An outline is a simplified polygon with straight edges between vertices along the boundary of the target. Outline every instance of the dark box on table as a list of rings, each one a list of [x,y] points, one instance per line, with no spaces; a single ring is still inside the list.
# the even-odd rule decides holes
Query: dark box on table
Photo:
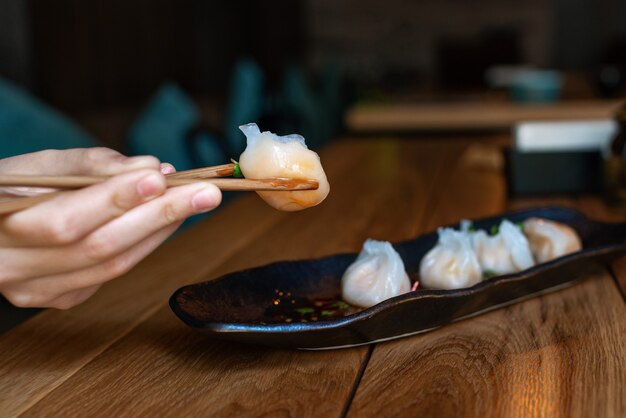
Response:
[[[554,152],[519,152],[515,150],[511,150],[506,153],[507,180],[510,194],[531,195],[543,194],[595,193],[601,192],[603,181],[603,159],[600,151]]]

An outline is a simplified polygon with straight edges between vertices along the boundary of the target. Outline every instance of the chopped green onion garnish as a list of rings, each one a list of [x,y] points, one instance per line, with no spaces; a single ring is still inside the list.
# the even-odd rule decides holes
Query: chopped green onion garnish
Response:
[[[233,177],[239,178],[243,178],[244,177],[241,171],[239,164],[236,164],[234,168],[233,175]]]
[[[499,225],[494,225],[490,228],[489,232],[491,236],[494,236],[498,234],[499,230]]]
[[[322,310],[320,315],[323,317],[327,316],[331,316],[335,311],[327,310]]]
[[[345,303],[347,302],[339,301],[338,304],[340,309],[347,310],[349,308],[349,304]]]
[[[239,165],[238,161],[231,159],[231,162],[234,164],[233,177],[238,178],[242,178],[244,177]]]
[[[296,311],[301,314],[305,315],[306,314],[310,314],[314,312],[314,309],[312,308],[297,308]]]
[[[497,275],[497,272],[496,272],[492,270],[488,270],[488,269],[483,271],[483,278],[486,279]]]

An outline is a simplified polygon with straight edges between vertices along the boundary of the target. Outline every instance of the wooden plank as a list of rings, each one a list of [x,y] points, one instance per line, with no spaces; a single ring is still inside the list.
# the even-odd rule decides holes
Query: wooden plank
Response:
[[[601,197],[593,196],[583,196],[578,199],[578,205],[583,212],[589,217],[607,222],[626,222],[626,212],[624,209],[610,208],[605,205]],[[626,255],[612,263],[611,268],[611,272],[616,282],[617,287],[626,301]]]
[[[626,384],[626,328],[624,303],[605,269],[596,269],[588,272],[589,279],[569,289],[524,302],[471,319],[449,325],[433,332],[376,346],[348,412],[348,416],[487,416],[621,416],[626,413],[623,388]],[[481,217],[502,211],[506,204],[504,184],[500,172],[478,172],[457,165],[454,176],[442,191],[437,208],[425,223],[428,229],[463,218]],[[553,204],[551,199],[526,199],[515,201],[509,208]],[[574,205],[574,201],[568,197],[556,200],[563,204]]]
[[[339,352],[303,352],[283,351],[221,342],[209,339],[200,333],[184,328],[170,312],[164,309],[90,364],[28,411],[22,416],[91,416],[95,417],[156,416],[336,416],[341,409],[362,360],[363,350],[346,350]]]
[[[262,238],[267,241],[266,245],[256,247],[249,264],[236,257],[222,265],[220,270],[225,272],[284,259],[313,258],[343,252],[356,252],[360,250],[364,240],[368,238],[392,241],[399,241],[415,237],[419,227],[429,210],[437,182],[433,180],[442,175],[445,169],[444,152],[450,145],[433,142],[409,142],[361,141],[351,143],[350,152],[361,152],[360,166],[341,183],[335,180],[334,192],[323,205],[308,211],[298,213],[273,228],[271,233]]]
[[[601,269],[584,282],[572,288],[538,298],[452,325],[409,340],[391,342],[376,347],[355,398],[349,416],[429,416],[446,417],[463,416],[474,417],[497,416],[546,416],[555,417],[624,416],[626,409],[624,390],[626,383],[626,310],[609,276]]]
[[[488,162],[496,157],[487,157],[485,163],[472,157],[477,149],[470,147],[463,147],[461,152],[451,150],[448,155],[447,177],[442,179],[442,183],[437,185],[438,191],[435,200],[432,213],[424,222],[424,231],[431,231],[441,226],[457,222],[462,219],[474,219],[497,214],[501,212],[506,203],[506,184],[503,173],[503,160],[490,163]],[[488,145],[479,150],[483,154],[500,155],[500,148]]]
[[[0,337],[0,396],[0,410],[9,415],[14,415],[24,410],[66,379],[119,338],[127,333],[165,303],[170,294],[181,284],[201,277],[247,243],[249,236],[259,235],[283,217],[265,209],[263,205],[252,199],[243,199],[233,203],[233,207],[252,207],[259,210],[251,212],[251,216],[242,218],[239,223],[226,225],[218,221],[225,218],[219,213],[209,227],[198,227],[205,237],[229,237],[231,244],[227,246],[216,240],[189,239],[187,235],[180,236],[164,245],[124,277],[104,286],[91,300],[68,311],[47,310]],[[203,257],[204,264],[200,265],[191,262],[207,252],[211,254],[211,258]],[[176,250],[183,245],[185,251]]]
[[[201,280],[212,270],[244,248],[253,240],[288,216],[269,207],[256,196],[250,195],[235,201],[207,221],[195,226],[164,245],[125,276],[108,283],[90,300],[68,311],[48,310],[0,337],[0,411],[8,415],[19,414],[43,397],[112,344],[166,304],[170,294],[181,285]],[[329,159],[322,157],[329,177],[341,176],[359,163],[359,154],[343,155],[341,159],[335,158],[329,153]]]
[[[616,101],[569,101],[547,105],[531,105],[505,102],[499,103],[481,102],[427,104],[413,104],[409,103],[374,105],[358,105],[347,112],[345,121],[349,130],[356,133],[393,132],[408,132],[424,130],[430,131],[439,130],[499,130],[511,128],[515,123],[522,121],[603,119],[612,118],[620,103]]]
[[[325,352],[306,352],[275,350],[229,344],[211,340],[179,323],[165,307],[100,355],[27,411],[26,416],[46,414],[63,415],[85,414],[91,416],[120,416],[164,414],[191,415],[200,413],[207,416],[252,415],[323,416],[339,415],[352,391],[352,387],[368,351],[367,347]],[[313,210],[287,217],[213,272],[210,277],[230,271],[279,259],[308,257],[359,249],[364,239],[373,235],[381,239],[397,240],[410,237],[421,222],[436,183],[432,180],[442,168],[441,151],[447,146],[433,143],[349,142],[332,154],[338,158],[349,159],[349,153],[359,154],[361,168],[331,182],[332,190],[327,202]]]

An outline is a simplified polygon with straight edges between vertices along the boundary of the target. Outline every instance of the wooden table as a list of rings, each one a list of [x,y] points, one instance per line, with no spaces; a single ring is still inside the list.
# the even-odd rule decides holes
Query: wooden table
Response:
[[[621,103],[617,101],[599,100],[589,100],[585,101],[570,101],[553,104],[519,104],[507,102],[489,102],[473,101],[462,103],[419,104],[411,103],[379,104],[359,104],[348,110],[345,120],[346,126],[350,132],[359,133],[437,131],[475,131],[504,130],[512,128],[516,123],[526,121],[601,119],[611,119]]]
[[[507,209],[553,203],[576,207],[594,217],[622,221],[625,216],[608,211],[596,197],[508,200],[500,168],[468,157],[466,139],[431,140],[346,140],[335,143],[322,154],[332,187],[330,198],[320,206],[300,213],[275,212],[253,194],[235,200],[213,217],[172,239],[127,275],[104,286],[91,300],[68,311],[47,310],[0,337],[0,416],[315,416],[438,416],[501,416],[598,417],[626,415],[626,312],[623,289],[626,284],[626,263],[596,270],[589,277],[573,287],[507,307],[418,336],[359,348],[317,352],[289,351],[219,342],[183,325],[167,307],[167,297],[180,285],[217,277],[225,273],[278,260],[317,257],[344,251],[358,251],[366,237],[395,241],[407,239],[460,218],[475,218],[499,213]]]

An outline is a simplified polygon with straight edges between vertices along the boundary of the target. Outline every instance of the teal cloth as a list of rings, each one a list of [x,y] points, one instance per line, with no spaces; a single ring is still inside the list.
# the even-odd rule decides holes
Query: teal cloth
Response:
[[[246,146],[246,142],[245,137],[239,129],[239,125],[256,122],[261,118],[264,108],[264,86],[265,80],[261,69],[252,59],[243,59],[235,65],[231,82],[227,109],[225,119],[224,133],[230,155],[238,156],[242,153]]]
[[[131,153],[135,155],[144,154],[154,155],[162,161],[171,163],[179,170],[185,170],[201,166],[221,164],[225,162],[226,158],[217,139],[207,133],[200,133],[198,138],[193,138],[191,148],[188,142],[188,133],[201,122],[199,112],[195,104],[180,88],[173,84],[167,84],[160,88],[130,130],[128,141]]]
[[[0,78],[0,158],[47,149],[64,149],[80,147],[90,147],[100,145],[97,141],[62,114],[41,102],[19,87],[8,81]]]
[[[317,95],[313,90],[302,71],[298,67],[291,66],[286,69],[284,76],[282,89],[283,101],[286,109],[294,114],[298,121],[299,134],[305,137],[307,144],[311,149],[318,150],[330,136],[331,128],[330,118],[322,98]]]
[[[189,169],[193,166],[185,144],[185,138],[189,130],[199,122],[199,114],[194,103],[176,85],[168,84],[159,89],[131,128],[129,135],[129,147],[132,154],[136,155],[147,154],[154,155],[162,161],[171,163],[179,170]]]
[[[342,71],[338,64],[333,63],[326,66],[322,73],[320,89],[321,95],[320,101],[323,111],[327,114],[328,120],[328,139],[336,134],[340,129],[343,122],[345,104],[342,94]]]
[[[199,162],[200,166],[211,166],[224,164],[230,161],[225,155],[217,139],[208,133],[204,132],[201,132],[194,138],[192,150],[190,151],[196,153],[196,157]]]
[[[163,162],[168,162],[174,165],[178,171],[205,166],[224,164],[228,161],[217,138],[207,132],[200,130],[190,139],[189,133],[197,127],[200,122],[200,115],[196,105],[179,87],[173,84],[167,84],[159,89],[131,128],[128,138],[130,152],[135,155],[144,154],[154,155]],[[187,219],[183,224],[181,229],[187,228],[200,220],[210,216],[213,212],[206,214],[197,215]],[[224,201],[230,197],[224,196]]]

